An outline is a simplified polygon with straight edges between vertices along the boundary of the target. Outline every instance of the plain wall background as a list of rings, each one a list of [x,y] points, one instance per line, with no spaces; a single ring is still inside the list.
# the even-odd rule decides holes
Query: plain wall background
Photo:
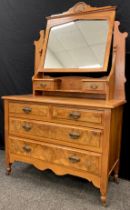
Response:
[[[32,79],[34,68],[34,48],[33,41],[39,39],[39,31],[45,28],[46,24],[46,20],[45,17],[54,14],[63,12],[67,10],[75,4],[78,0],[12,0],[2,0],[0,3],[0,96],[6,95],[23,94],[32,93]],[[126,65],[126,76],[127,80],[126,87],[126,93],[127,103],[124,108],[123,125],[122,139],[121,154],[121,159],[120,176],[126,179],[130,179],[130,172],[129,168],[130,162],[130,141],[129,126],[129,106],[130,102],[129,89],[129,73],[130,47],[130,1],[128,0],[120,1],[122,0],[101,0],[103,1],[95,0],[92,1],[88,0],[84,1],[92,6],[100,6],[117,5],[117,11],[116,20],[119,20],[121,22],[120,31],[126,31],[129,33],[129,37],[127,38]],[[4,148],[3,109],[3,103],[4,102],[0,101],[0,149]]]

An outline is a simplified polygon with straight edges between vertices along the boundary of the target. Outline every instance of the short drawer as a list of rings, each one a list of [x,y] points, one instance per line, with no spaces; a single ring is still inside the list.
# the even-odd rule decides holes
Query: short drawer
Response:
[[[55,90],[59,89],[60,81],[59,79],[42,79],[44,80],[39,81],[41,80],[37,81],[35,81],[33,82],[33,86],[35,90],[47,90],[45,91]]]
[[[83,122],[94,123],[98,124],[102,124],[103,122],[103,111],[97,110],[93,110],[85,109],[87,110],[81,109],[69,108],[57,106],[54,106],[53,109],[52,114],[52,118],[55,119],[60,120],[64,120],[62,119],[68,120],[72,122],[77,122],[75,121]]]
[[[95,82],[83,81],[82,84],[82,90],[87,92],[96,93],[106,93],[106,83],[104,82]]]
[[[82,148],[86,147],[90,147],[92,151],[97,151],[97,150],[101,151],[102,141],[102,130],[98,129],[84,128],[79,128],[75,126],[65,126],[58,124],[50,123],[46,123],[39,121],[34,121],[32,120],[28,121],[15,118],[10,118],[9,123],[9,133],[12,135],[22,136],[22,137],[38,139],[39,141],[39,137],[43,138],[49,138],[55,140],[60,140],[61,144],[63,143],[61,142],[67,142],[72,144],[76,147],[82,147]]]
[[[12,138],[11,136],[10,141],[10,152],[13,154],[20,155],[24,156],[28,158],[33,158],[42,160],[48,162],[67,167],[85,171],[92,173],[96,175],[100,175],[101,173],[101,155],[96,153],[89,152],[82,150],[70,148],[66,147],[56,146],[52,144],[42,143],[38,143],[34,141],[24,140],[17,138]]]
[[[15,116],[25,117],[26,119],[26,117],[32,119],[30,118],[35,119],[40,119],[45,120],[49,119],[49,106],[45,105],[36,104],[28,103],[12,102],[10,102],[9,105],[9,114]]]
[[[42,90],[47,90],[51,89],[52,84],[50,83],[52,82],[46,81],[38,81],[36,82],[35,80],[34,84],[33,84],[35,89]]]

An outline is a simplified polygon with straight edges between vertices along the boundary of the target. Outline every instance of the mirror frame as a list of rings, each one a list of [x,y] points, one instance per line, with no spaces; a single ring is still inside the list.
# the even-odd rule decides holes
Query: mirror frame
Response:
[[[107,71],[108,63],[109,59],[112,36],[115,18],[115,13],[116,7],[114,6],[101,7],[97,8],[98,7],[92,7],[83,2],[79,2],[66,12],[62,13],[63,14],[54,15],[47,17],[47,24],[45,38],[42,50],[42,53],[39,68],[38,66],[38,71],[43,72],[67,72],[65,73],[69,72],[73,73],[77,72],[81,73],[82,72],[102,72]],[[76,20],[107,20],[109,25],[108,33],[107,38],[105,54],[104,58],[104,62],[103,67],[99,68],[44,68],[46,54],[49,37],[50,31],[52,27],[71,22]]]

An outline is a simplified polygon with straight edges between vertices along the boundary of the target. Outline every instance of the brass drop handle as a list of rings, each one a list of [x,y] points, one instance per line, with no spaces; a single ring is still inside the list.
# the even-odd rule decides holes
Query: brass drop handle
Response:
[[[25,107],[21,110],[23,110],[23,112],[27,113],[27,114],[31,112],[32,110],[33,109],[29,107]]]
[[[32,127],[30,124],[26,123],[25,122],[22,126],[25,131],[29,131],[33,128]]]
[[[70,132],[69,135],[71,139],[76,139],[80,138],[80,133],[78,132]]]
[[[98,87],[98,85],[96,84],[91,84],[90,88],[91,87],[93,89],[97,89]]]
[[[31,148],[27,145],[24,145],[23,148],[24,151],[28,153],[31,152]]]
[[[80,112],[74,111],[69,113],[69,118],[72,119],[76,120],[80,118],[81,115]]]
[[[45,83],[40,83],[40,86],[44,88],[45,87],[48,85]]]
[[[68,157],[68,158],[71,163],[76,163],[80,162],[80,158],[76,156],[72,156]]]

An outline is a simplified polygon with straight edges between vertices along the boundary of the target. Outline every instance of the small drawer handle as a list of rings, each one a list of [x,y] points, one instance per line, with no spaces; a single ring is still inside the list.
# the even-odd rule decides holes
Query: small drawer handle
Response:
[[[29,131],[33,128],[32,127],[30,124],[26,123],[22,125],[22,126],[25,131]]]
[[[48,85],[46,83],[40,83],[40,87],[44,88]]]
[[[68,157],[68,158],[71,163],[76,163],[80,162],[80,158],[76,156],[72,156]]]
[[[95,131],[92,131],[92,135],[95,136],[99,135],[101,134]]]
[[[93,89],[97,89],[98,87],[98,85],[96,84],[91,84],[90,88],[91,87]]]
[[[24,111],[22,112],[29,113],[32,111],[32,108],[29,107],[24,107],[22,110]]]
[[[31,152],[31,148],[27,145],[24,145],[23,148],[24,151],[28,153]]]
[[[81,115],[80,112],[72,111],[74,112],[70,112],[69,114],[69,118],[72,119],[76,120],[80,118]]]
[[[69,135],[71,139],[76,139],[80,138],[80,133],[76,132],[70,132]]]

